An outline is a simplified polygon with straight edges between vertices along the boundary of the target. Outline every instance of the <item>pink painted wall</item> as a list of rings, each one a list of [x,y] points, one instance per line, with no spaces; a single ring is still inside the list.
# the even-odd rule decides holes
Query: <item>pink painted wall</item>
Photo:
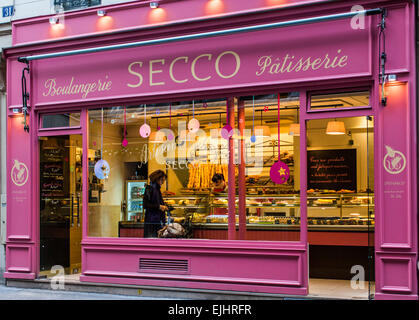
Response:
[[[39,218],[37,198],[37,136],[34,111],[80,108],[100,104],[176,97],[197,91],[215,94],[252,87],[260,90],[274,87],[276,91],[292,87],[301,91],[301,97],[306,97],[306,91],[314,87],[318,90],[338,86],[350,87],[361,82],[372,87],[371,109],[347,113],[343,112],[313,115],[301,110],[301,119],[330,116],[375,115],[375,140],[376,248],[377,298],[417,298],[417,278],[415,270],[417,258],[416,139],[416,93],[414,43],[414,12],[412,4],[402,1],[365,1],[367,7],[390,6],[386,35],[388,59],[387,71],[399,75],[400,84],[387,88],[389,99],[388,107],[382,107],[379,103],[377,31],[378,17],[368,18],[366,30],[352,30],[348,22],[334,22],[262,32],[255,37],[240,35],[145,48],[132,49],[67,58],[60,58],[34,62],[31,66],[31,134],[25,133],[19,119],[12,117],[11,108],[21,105],[20,77],[23,64],[16,62],[17,56],[79,48],[82,44],[89,46],[117,43],[130,39],[124,35],[107,35],[95,40],[59,42],[49,42],[26,47],[15,47],[6,51],[8,62],[8,106],[9,110],[8,145],[8,171],[10,175],[8,190],[7,278],[34,278],[37,271],[39,238],[37,222]],[[289,294],[307,294],[308,287],[306,222],[302,221],[300,242],[276,242],[185,240],[105,239],[88,238],[84,225],[82,280],[137,284],[271,292]],[[348,54],[343,67],[288,73],[256,75],[259,59],[269,51],[274,55],[283,56],[290,52],[299,56],[319,56],[338,50]],[[52,78],[56,83],[65,84],[71,82],[72,77],[88,82],[107,78],[112,82],[108,90],[94,91],[85,98],[75,95],[45,95],[45,82]],[[137,270],[140,257],[186,259],[190,264],[189,274],[151,274]],[[257,14],[260,21],[297,18],[308,13],[315,16],[336,12],[347,12],[350,5],[359,3],[349,1],[339,4],[291,9],[277,13]],[[238,53],[243,65],[233,78],[221,78],[214,70],[216,57],[227,49]],[[163,58],[169,60],[181,56],[189,56],[188,63],[177,62],[175,71],[176,79],[190,79],[181,84],[172,81],[169,75],[170,64],[160,64],[162,72],[153,75],[165,85],[150,86],[150,60]],[[14,23],[14,43],[29,41],[28,29],[32,24],[42,40],[45,36],[45,22],[41,18]],[[143,85],[134,88],[126,85],[135,83],[136,78],[128,72],[129,65],[136,61],[144,61]],[[160,37],[159,29],[129,32],[131,40]],[[205,61],[205,56],[196,63],[196,74],[201,78],[212,76],[208,80],[200,81],[191,76],[190,61],[204,53],[212,53],[211,61]],[[12,173],[20,184],[22,166],[15,166],[15,159],[28,165],[28,181],[20,187],[12,181]],[[72,23],[87,28],[97,18],[88,15],[76,14]],[[220,70],[226,74],[235,73],[233,55],[229,55],[225,61],[220,60]],[[186,1],[172,4],[170,15],[181,19]],[[249,23],[249,16],[224,20],[235,27]],[[183,28],[173,27],[171,35],[188,33],[188,23]],[[400,158],[403,170],[391,161],[397,154]],[[267,267],[262,277],[254,271],[261,266]],[[26,196],[28,200],[19,202],[17,195]],[[223,270],[211,267],[223,263]],[[129,21],[129,13],[120,8]],[[242,9],[252,1],[244,1]],[[206,22],[202,22],[201,29],[205,30]],[[208,25],[208,29],[215,29],[214,25]],[[305,125],[300,132],[305,135]]]
[[[224,15],[250,12],[256,10],[262,10],[275,7],[292,7],[298,5],[311,4],[315,5],[325,1],[321,0],[205,0],[184,0],[168,1],[162,0],[158,9],[150,10],[149,1],[133,1],[129,3],[103,7],[107,12],[107,17],[101,18],[97,17],[97,8],[67,13],[63,16],[57,15],[66,27],[50,27],[49,17],[53,15],[22,20],[14,22],[13,45],[31,43],[44,40],[52,40],[115,30],[127,30],[134,28],[168,24],[181,21],[192,21]]]

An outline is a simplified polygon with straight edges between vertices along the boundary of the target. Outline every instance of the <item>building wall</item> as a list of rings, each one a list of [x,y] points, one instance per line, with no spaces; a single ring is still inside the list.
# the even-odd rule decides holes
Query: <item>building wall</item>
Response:
[[[53,14],[53,6],[54,0],[2,0],[0,4],[0,156],[0,232],[0,284],[4,282],[3,274],[5,270],[5,254],[6,232],[6,212],[7,207],[6,198],[7,191],[6,188],[7,184],[6,157],[6,122],[7,118],[6,105],[6,67],[5,60],[2,59],[1,54],[3,49],[12,46],[12,40],[11,21],[39,16]],[[3,17],[2,8],[14,5],[14,13],[12,17]],[[127,2],[131,2],[124,0],[102,0],[102,5],[108,5]]]

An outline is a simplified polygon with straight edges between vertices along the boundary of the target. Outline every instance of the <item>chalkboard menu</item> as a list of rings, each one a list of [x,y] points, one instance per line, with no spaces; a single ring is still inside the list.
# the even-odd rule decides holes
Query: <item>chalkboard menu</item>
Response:
[[[64,146],[56,144],[58,145],[41,148],[41,166],[40,171],[41,177],[41,197],[61,197],[65,195],[65,171],[64,167],[67,160],[68,162],[68,152]]]
[[[308,189],[331,190],[346,190],[357,191],[357,154],[356,149],[337,149],[335,150],[313,150],[307,151],[307,169]]]

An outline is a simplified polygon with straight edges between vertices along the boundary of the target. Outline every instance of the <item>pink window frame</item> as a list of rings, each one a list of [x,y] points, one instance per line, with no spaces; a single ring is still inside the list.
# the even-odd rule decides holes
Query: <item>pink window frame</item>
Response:
[[[221,246],[246,247],[258,247],[262,245],[289,250],[304,251],[304,261],[303,268],[308,270],[308,239],[307,206],[307,189],[306,158],[307,154],[306,145],[306,120],[360,116],[374,116],[374,136],[377,132],[376,111],[376,103],[378,94],[371,83],[362,89],[370,88],[370,99],[373,103],[367,108],[342,109],[335,111],[308,112],[309,101],[308,96],[311,92],[328,92],[330,89],[312,91],[305,89],[274,89],[262,88],[254,91],[260,94],[269,93],[273,94],[294,91],[300,93],[300,168],[300,236],[298,241],[275,241],[241,240],[227,239],[223,240],[201,239],[176,239],[176,247],[194,247],[198,241],[204,245],[216,248]],[[160,239],[130,238],[92,237],[88,236],[88,157],[83,157],[83,183],[82,190],[83,194],[82,207],[82,245],[106,244],[121,245],[150,245],[150,243],[161,245],[173,245],[173,239]],[[79,105],[77,109],[72,108],[61,112],[80,112],[80,128],[69,127],[65,128],[53,128],[49,130],[39,130],[40,115],[45,113],[36,112],[36,121],[32,121],[32,126],[36,124],[35,130],[37,138],[41,136],[48,136],[81,134],[83,143],[83,154],[88,155],[89,133],[89,127],[88,110],[96,109],[100,106],[85,106],[82,110]],[[38,213],[36,220],[37,239],[39,239],[39,158],[39,149],[37,148],[34,160],[35,183],[33,187],[35,198],[35,205]],[[337,92],[342,90],[349,91],[360,86],[353,86],[349,85],[337,85],[332,91]],[[308,287],[308,272],[302,271],[303,281]],[[37,255],[36,273],[39,273],[39,249]],[[104,108],[113,106],[109,103],[103,106]],[[82,270],[83,270],[84,257],[82,253]],[[240,98],[240,92],[234,95]],[[377,143],[374,151],[377,152]],[[230,96],[225,94],[226,99]]]

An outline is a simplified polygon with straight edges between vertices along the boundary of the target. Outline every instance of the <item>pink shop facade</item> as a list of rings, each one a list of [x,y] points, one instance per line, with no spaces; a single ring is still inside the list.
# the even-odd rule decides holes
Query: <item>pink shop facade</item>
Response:
[[[39,278],[55,265],[64,265],[66,272],[80,274],[80,281],[85,282],[263,293],[307,296],[311,291],[311,278],[322,278],[322,254],[328,251],[330,261],[342,260],[333,248],[349,253],[362,247],[374,276],[367,281],[374,284],[370,292],[375,299],[418,299],[417,143],[415,28],[415,7],[413,1],[291,1],[240,1],[224,0],[162,1],[157,8],[150,8],[149,0],[13,21],[13,46],[5,50],[7,61],[7,170],[8,174],[6,267],[5,278],[31,280]],[[219,117],[219,128],[228,125],[240,134],[225,137],[228,192],[225,197],[224,224],[194,227],[192,239],[143,238],[140,219],[123,217],[127,203],[110,200],[118,193],[114,182],[102,181],[93,171],[98,160],[108,160],[110,167],[109,180],[124,161],[123,175],[135,161],[125,160],[102,149],[115,140],[115,153],[132,152],[127,147],[134,145],[130,130],[145,138],[138,128],[148,122],[152,131],[171,126],[189,111],[188,117],[199,119],[203,128],[210,109]],[[293,137],[294,166],[293,189],[299,193],[275,203],[279,206],[292,198],[297,208],[283,214],[251,208],[256,202],[261,207],[276,197],[284,196],[283,190],[258,197],[270,200],[260,203],[248,188],[251,181],[246,166],[235,162],[235,147],[243,145],[245,129],[255,130],[255,121],[278,131],[277,156],[282,158],[285,118],[289,112],[300,129]],[[311,179],[313,155],[331,156],[331,150],[358,150],[354,159],[356,187],[323,188],[334,194],[341,191],[336,201],[318,192]],[[345,146],[315,145],[323,122],[344,123],[347,127],[356,120],[367,122],[366,128],[358,126],[345,131]],[[368,206],[365,227],[359,218],[345,218],[345,198],[352,208],[349,214],[355,215],[354,203]],[[335,220],[315,216],[319,204],[340,209],[340,215]],[[190,198],[176,190],[175,206]],[[273,109],[278,121],[262,121]],[[255,114],[255,101],[267,105]],[[113,209],[121,211],[121,218],[113,220]],[[149,159],[148,172],[141,180],[145,180],[154,168]],[[356,4],[358,10],[359,15],[350,15]],[[211,210],[205,221],[216,218]],[[219,206],[222,200],[207,197]],[[190,214],[200,219],[201,210]],[[124,177],[121,190],[128,190]],[[113,140],[109,137],[118,123]],[[117,227],[117,235],[107,230]],[[359,194],[350,197],[345,191]],[[106,13],[98,17],[98,9]],[[169,172],[168,183],[174,181]],[[60,223],[68,228],[59,229]]]

